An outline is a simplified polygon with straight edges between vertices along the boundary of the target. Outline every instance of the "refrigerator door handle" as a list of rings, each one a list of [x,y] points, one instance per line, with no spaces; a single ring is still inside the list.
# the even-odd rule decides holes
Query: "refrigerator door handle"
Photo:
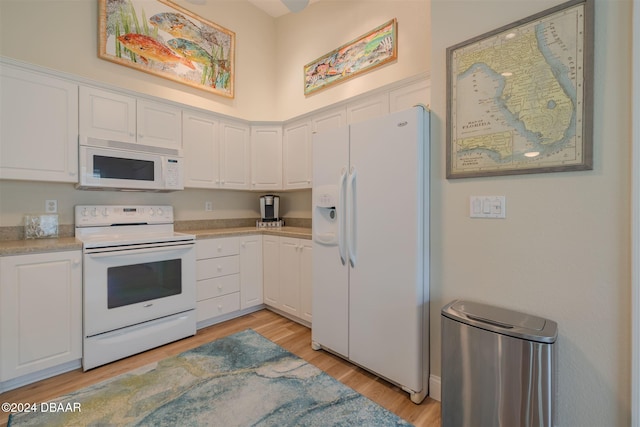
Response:
[[[346,186],[347,170],[345,166],[341,172],[339,187],[339,197],[338,204],[339,208],[338,215],[338,243],[339,253],[342,265],[346,264],[345,244],[346,234],[345,226],[346,206]]]
[[[348,240],[347,244],[349,257],[349,260],[351,267],[355,267],[356,259],[356,190],[356,169],[354,165],[351,168],[348,189],[348,196],[349,204],[348,209],[349,213],[348,234]]]

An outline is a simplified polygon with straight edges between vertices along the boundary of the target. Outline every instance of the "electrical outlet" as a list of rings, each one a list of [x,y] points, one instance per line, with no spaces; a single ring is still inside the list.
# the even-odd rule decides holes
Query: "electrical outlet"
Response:
[[[205,211],[209,212],[212,211],[213,211],[213,206],[211,201],[206,201],[205,204]]]
[[[45,212],[48,213],[57,213],[57,200],[46,200],[45,205]]]

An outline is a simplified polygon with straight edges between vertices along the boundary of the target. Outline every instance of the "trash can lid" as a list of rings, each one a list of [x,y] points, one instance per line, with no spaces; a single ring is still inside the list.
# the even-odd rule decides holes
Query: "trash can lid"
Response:
[[[557,337],[557,323],[547,319],[507,309],[480,303],[461,300],[455,300],[442,308],[442,315],[454,320],[473,326],[501,334],[532,341],[547,343],[554,343]]]

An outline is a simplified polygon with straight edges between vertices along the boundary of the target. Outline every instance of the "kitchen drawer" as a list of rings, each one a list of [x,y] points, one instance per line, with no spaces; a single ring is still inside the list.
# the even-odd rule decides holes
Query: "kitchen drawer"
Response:
[[[206,259],[196,261],[196,280],[201,280],[239,273],[239,255],[234,255],[225,257]]]
[[[215,278],[211,278],[198,281],[196,285],[196,291],[197,301],[205,300],[210,298],[217,297],[240,291],[240,274],[233,274]]]
[[[196,245],[196,259],[198,260],[202,259],[226,256],[239,254],[239,237],[226,237],[224,238],[215,238],[211,239],[197,240]]]
[[[198,322],[240,310],[240,293],[236,292],[228,295],[207,299],[202,301],[198,301],[196,305],[197,319]]]

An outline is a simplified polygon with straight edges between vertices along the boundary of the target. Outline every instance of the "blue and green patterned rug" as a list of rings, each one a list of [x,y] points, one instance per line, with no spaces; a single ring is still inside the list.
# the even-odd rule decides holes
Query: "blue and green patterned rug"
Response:
[[[255,332],[250,329],[215,341],[178,355],[113,378],[54,400],[56,407],[67,411],[12,414],[8,426],[46,425],[54,426],[228,426],[409,426],[410,424],[311,365]]]

